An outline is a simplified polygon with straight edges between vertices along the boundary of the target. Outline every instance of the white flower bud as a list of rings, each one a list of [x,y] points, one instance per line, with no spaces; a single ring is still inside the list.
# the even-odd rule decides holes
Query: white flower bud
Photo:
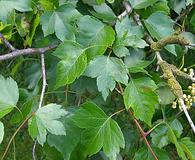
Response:
[[[184,68],[183,71],[186,72],[187,72],[187,68]]]

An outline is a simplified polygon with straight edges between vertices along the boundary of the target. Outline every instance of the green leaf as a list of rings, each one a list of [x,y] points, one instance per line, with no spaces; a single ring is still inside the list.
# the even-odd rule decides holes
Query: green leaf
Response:
[[[116,40],[113,47],[113,50],[116,55],[120,57],[127,55],[128,53],[126,46],[130,46],[134,48],[144,48],[149,45],[142,39],[144,35],[141,27],[136,25],[135,24],[132,19],[130,19],[127,17],[121,21],[117,21],[115,28],[116,30],[117,35]],[[124,53],[122,52],[125,51]]]
[[[168,125],[168,132],[167,133],[170,141],[175,145],[177,152],[179,156],[182,160],[187,160],[186,156],[180,144],[179,143],[175,134],[171,127],[171,126]]]
[[[148,7],[145,9],[141,11],[141,17],[144,19],[148,18],[152,13],[159,12],[164,12],[164,14],[169,15],[170,13],[170,9],[168,5],[168,1],[166,0],[162,0],[158,1],[154,4],[153,5]]]
[[[101,92],[104,99],[105,101],[110,92],[108,91],[113,91],[114,87],[115,89],[116,81],[121,83],[126,84],[128,83],[128,76],[127,74],[128,72],[123,63],[120,59],[113,57],[100,56],[95,59],[91,61],[90,62],[85,72],[85,76],[86,75],[93,78],[97,78],[97,82],[98,90]]]
[[[189,32],[182,32],[181,35],[187,39],[190,43],[191,44],[195,44],[195,35],[193,33]],[[190,49],[195,50],[195,47],[189,47]]]
[[[158,93],[159,100],[160,104],[165,105],[170,104],[174,101],[176,97],[175,96],[171,90],[169,86],[165,85],[161,86],[160,86],[157,91]]]
[[[4,136],[4,126],[2,122],[0,120],[0,145],[2,141]]]
[[[11,78],[9,78],[5,79],[1,74],[0,76],[0,90],[1,88],[0,93],[0,118],[1,118],[10,112],[11,112],[14,107],[16,107],[17,102],[19,97],[19,93],[17,83]]]
[[[151,126],[151,122],[155,109],[155,105],[159,104],[158,103],[158,98],[155,92],[155,90],[157,87],[154,82],[149,78],[144,77],[142,78],[131,80],[125,89],[124,94],[124,101],[126,109],[132,108],[134,112],[135,117],[143,121],[149,125]]]
[[[49,104],[45,106],[38,109],[36,113],[30,119],[28,123],[29,127],[29,133],[33,139],[37,138],[38,142],[42,145],[45,143],[47,134],[47,131],[55,135],[64,135],[66,134],[64,126],[59,120],[59,119],[65,115],[66,115],[66,111],[63,109],[61,109],[61,105],[53,104]]]
[[[61,6],[54,11],[46,11],[41,17],[41,22],[43,31],[45,36],[52,34],[55,32],[56,36],[62,41],[63,41],[66,39],[70,40],[74,40],[75,39],[75,35],[76,29],[73,22],[81,16],[81,14],[76,10],[74,5],[68,3]]]
[[[151,6],[157,2],[159,0],[129,0],[129,1],[134,9],[139,9],[148,8],[146,7]]]
[[[64,5],[62,4],[70,3],[74,5],[75,6],[76,6],[79,0],[56,0],[59,2],[59,6]]]
[[[104,3],[100,5],[94,5],[93,8],[95,11],[95,12],[93,11],[89,11],[93,14],[92,15],[98,18],[103,20],[105,22],[109,22],[111,23],[116,20],[116,16],[115,14],[109,6],[105,3]]]
[[[136,153],[135,156],[135,160],[150,160],[154,159],[151,153],[146,147],[144,147],[140,148]],[[160,149],[156,147],[152,147],[153,150],[159,160],[170,160],[169,156],[168,156],[166,151],[162,149]]]
[[[24,14],[16,14],[15,22],[16,28],[18,32],[21,37],[25,37],[28,32],[29,32],[29,28],[30,24],[27,18]]]
[[[91,102],[85,102],[75,114],[73,117],[74,122],[75,122],[78,127],[86,129],[84,133],[83,134],[85,142],[86,151],[85,152],[90,156],[96,153],[103,147],[103,150],[106,155],[111,159],[109,160],[116,160],[117,154],[119,153],[120,149],[120,148],[124,148],[125,144],[123,134],[120,128],[117,123],[105,114],[98,106]]]
[[[129,67],[129,71],[132,73],[142,72],[148,74],[148,72],[143,68],[145,68],[151,64],[151,63],[152,62],[148,61],[141,60],[133,66]]]
[[[186,7],[186,1],[184,0],[171,0],[170,3],[170,8],[171,8],[179,15],[181,13],[182,9],[185,9]]]
[[[81,47],[78,43],[70,41],[65,41],[64,43],[60,44],[56,50],[56,51],[52,52],[54,53],[52,54],[60,59],[60,61],[57,66],[56,88],[63,86],[66,84],[70,84],[71,83],[83,73],[86,67],[87,63],[87,57],[85,53],[85,50],[81,48]]]
[[[82,0],[83,2],[89,5],[99,5],[105,2],[105,0]]]
[[[158,126],[153,132],[152,131],[150,136],[152,137],[152,143],[156,146],[160,148],[161,148],[169,144],[170,143],[168,137],[167,133],[168,129],[166,125],[163,124],[163,125]]]
[[[28,100],[22,105],[22,107],[20,109],[20,113],[18,110],[14,115],[13,113],[11,120],[10,118],[11,123],[16,124],[16,123],[20,123],[25,120],[25,119],[29,113],[30,113],[33,106],[35,102],[34,103],[35,99],[33,98]]]
[[[77,23],[78,27],[78,29],[77,42],[88,48],[86,51],[88,58],[91,59],[98,55],[103,55],[107,48],[113,44],[115,38],[115,34],[113,28],[102,23],[102,22],[95,18],[88,16],[84,16],[79,19]]]
[[[35,32],[40,22],[40,18],[39,14],[36,14],[35,18],[33,20],[29,33],[27,34],[25,43],[30,46],[32,45],[33,37],[34,39]]]
[[[104,0],[83,0],[84,2],[90,4],[88,5],[96,4],[100,5],[106,1]],[[107,2],[112,3],[115,1],[113,0],[106,0]]]
[[[180,158],[182,158],[182,160],[187,160],[186,155],[185,157],[184,149],[183,151],[182,147],[178,141],[178,139],[181,135],[183,131],[183,128],[180,122],[176,119],[173,121],[168,123],[164,122],[163,122],[164,124],[157,127],[151,134],[152,139],[152,143],[156,146],[160,147],[161,148],[165,146],[170,143],[170,142],[174,144],[177,150],[177,152]]]
[[[186,138],[181,138],[183,139],[179,140],[180,147],[181,146],[186,154],[190,160],[194,160],[195,158],[195,147],[194,149],[195,143],[191,141],[189,137],[184,137]]]
[[[156,12],[154,13],[144,21],[145,24],[147,29],[153,38],[157,38],[155,39],[159,40],[164,37],[172,35],[174,32],[173,26],[174,24],[173,20],[171,20],[171,18],[162,12]],[[175,48],[175,46],[173,45],[168,45],[164,48],[166,49],[173,54],[176,55]]]
[[[173,133],[176,138],[179,138],[183,131],[183,128],[180,122],[178,121],[180,120],[175,119],[175,120],[167,124],[166,123],[162,124],[155,129],[151,134],[152,139],[152,143],[156,146],[160,148],[161,148],[169,144],[171,141],[170,142],[167,132],[168,134],[169,126],[170,126]]]
[[[127,67],[129,70],[129,72],[134,73],[142,72],[148,74],[146,70],[143,68],[145,68],[151,64],[151,62],[149,61],[143,60],[145,56],[145,52],[143,50],[139,49],[130,49],[130,54],[125,57],[124,62]]]
[[[43,7],[45,10],[52,10],[56,7],[58,6],[58,0],[39,0],[39,2]]]
[[[82,129],[81,129],[76,126],[75,125],[71,119],[72,115],[72,113],[69,114],[71,115],[68,115],[62,119],[62,122],[66,129],[66,135],[61,136],[57,136],[55,135],[49,134],[47,139],[48,143],[51,147],[55,147],[59,152],[61,152],[64,157],[64,159],[70,159],[71,154],[77,145],[80,141],[80,137],[82,132]]]
[[[191,18],[190,20],[190,24],[194,27],[195,27],[195,13],[194,13]]]
[[[113,51],[116,56],[119,57],[124,57],[128,55],[129,55],[129,51],[128,48],[121,44],[117,44],[115,43],[113,47]]]
[[[25,82],[27,83],[28,87],[28,89],[32,89],[36,87],[41,79],[41,67],[39,63],[34,62],[32,65],[27,68],[24,72],[25,78]]]
[[[1,7],[0,14],[0,20],[5,23],[9,21],[10,19],[10,16],[13,17],[14,11],[14,9],[19,11],[21,12],[32,11],[31,4],[31,0],[16,0],[18,1],[14,0],[0,0],[0,9]],[[13,19],[11,20],[12,22],[13,20]]]

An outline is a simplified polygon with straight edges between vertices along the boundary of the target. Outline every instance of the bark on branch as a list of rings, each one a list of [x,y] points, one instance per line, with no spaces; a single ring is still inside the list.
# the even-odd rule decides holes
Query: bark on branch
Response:
[[[40,48],[30,48],[18,50],[17,49],[9,53],[2,55],[0,55],[0,62],[6,60],[14,58],[19,56],[28,55],[39,54],[43,54],[48,51],[56,48],[58,46],[56,45],[51,45],[46,47]]]
[[[119,20],[121,20],[125,17],[132,12],[132,8],[129,3],[128,1],[124,1],[123,4],[125,8],[125,11],[121,13],[118,17]]]

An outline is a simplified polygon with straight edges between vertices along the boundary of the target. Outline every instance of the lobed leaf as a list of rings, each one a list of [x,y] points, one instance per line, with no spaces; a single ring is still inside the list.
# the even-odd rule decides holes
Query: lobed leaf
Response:
[[[119,153],[120,149],[120,148],[124,148],[125,144],[123,134],[120,128],[117,123],[105,114],[98,106],[91,102],[85,102],[81,107],[75,114],[73,117],[73,120],[78,127],[86,129],[85,130],[83,134],[84,143],[86,148],[85,152],[89,155],[92,155],[96,153],[97,153],[102,147],[104,152],[110,159],[111,160],[116,160],[117,154]]]
[[[65,110],[61,109],[61,106],[56,104],[49,104],[45,106],[38,109],[34,116],[30,118],[29,122],[28,120],[29,129],[29,133],[33,139],[37,138],[38,142],[42,145],[44,144],[46,140],[47,132],[49,132],[55,135],[65,135],[66,133],[64,126],[59,120],[62,117],[67,114],[66,113]]]

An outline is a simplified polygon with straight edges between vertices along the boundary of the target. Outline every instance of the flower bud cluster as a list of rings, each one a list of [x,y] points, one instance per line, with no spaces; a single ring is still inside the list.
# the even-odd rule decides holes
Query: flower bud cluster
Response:
[[[194,77],[195,75],[194,71],[191,67],[189,70],[186,68],[185,69],[184,67],[183,72],[188,72],[188,74],[190,77]]]
[[[183,94],[183,96],[184,102],[187,108],[187,109],[191,109],[190,108],[193,104],[194,102],[195,104],[195,83],[191,83],[193,84],[190,86],[188,86],[188,88],[190,92],[190,94],[186,95],[187,94]],[[172,104],[172,108],[177,108],[177,104],[182,111],[181,105],[181,102],[178,100],[174,101]]]

